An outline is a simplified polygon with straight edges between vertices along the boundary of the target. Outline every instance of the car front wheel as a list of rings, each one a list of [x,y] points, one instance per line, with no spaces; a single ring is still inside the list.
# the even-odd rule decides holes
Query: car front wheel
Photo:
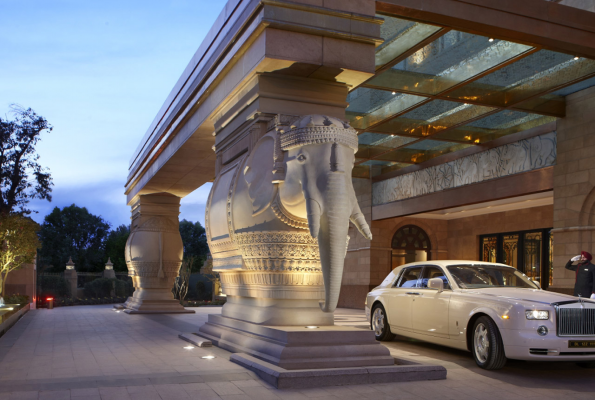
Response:
[[[486,316],[482,316],[475,321],[473,328],[472,345],[471,347],[474,358],[478,366],[487,370],[493,370],[502,368],[505,364],[507,360],[505,356],[502,340],[498,328],[493,320]]]
[[[386,313],[382,305],[376,305],[373,309],[372,313],[371,322],[371,328],[375,334],[376,340],[381,341],[389,341],[394,339],[395,335],[391,333],[390,327],[388,321],[386,317]]]

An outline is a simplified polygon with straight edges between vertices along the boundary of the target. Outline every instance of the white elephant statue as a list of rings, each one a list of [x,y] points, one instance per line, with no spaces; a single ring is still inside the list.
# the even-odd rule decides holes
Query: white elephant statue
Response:
[[[271,325],[287,325],[309,323],[332,324],[332,314],[338,302],[348,239],[349,220],[353,222],[363,236],[371,240],[372,235],[356,199],[351,177],[358,141],[356,131],[345,122],[333,117],[318,115],[308,115],[283,125],[279,122],[255,143],[249,153],[222,168],[212,188],[207,207],[206,218],[207,238],[213,258],[213,269],[220,272],[223,291],[229,297],[221,315],[255,323]],[[314,306],[323,317],[312,317]]]

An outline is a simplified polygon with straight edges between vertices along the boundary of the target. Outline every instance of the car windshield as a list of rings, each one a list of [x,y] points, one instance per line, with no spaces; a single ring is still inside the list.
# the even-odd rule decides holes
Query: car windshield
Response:
[[[511,267],[499,266],[480,264],[474,265],[462,265],[448,266],[447,268],[460,288],[467,289],[498,287],[503,287],[524,288],[537,289],[538,287],[521,272]]]

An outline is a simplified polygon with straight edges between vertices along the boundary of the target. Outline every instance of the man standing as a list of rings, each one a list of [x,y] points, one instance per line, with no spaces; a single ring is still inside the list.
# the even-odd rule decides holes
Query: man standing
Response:
[[[565,266],[566,269],[576,272],[576,278],[574,292],[574,296],[579,296],[583,298],[588,298],[595,299],[595,266],[590,262],[592,259],[592,255],[582,250],[581,255],[573,257]],[[572,265],[572,263],[578,261],[578,265]]]

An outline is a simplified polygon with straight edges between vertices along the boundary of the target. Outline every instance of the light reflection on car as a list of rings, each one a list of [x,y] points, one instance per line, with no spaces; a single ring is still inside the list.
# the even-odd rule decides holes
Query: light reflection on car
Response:
[[[538,285],[517,269],[501,264],[466,261],[427,261],[403,265],[392,271],[380,285],[367,294],[365,307],[367,316],[378,340],[392,340],[395,334],[433,343],[470,351],[479,367],[486,369],[501,369],[508,359],[543,361],[574,361],[585,367],[595,367],[595,302],[557,293],[541,290]]]

